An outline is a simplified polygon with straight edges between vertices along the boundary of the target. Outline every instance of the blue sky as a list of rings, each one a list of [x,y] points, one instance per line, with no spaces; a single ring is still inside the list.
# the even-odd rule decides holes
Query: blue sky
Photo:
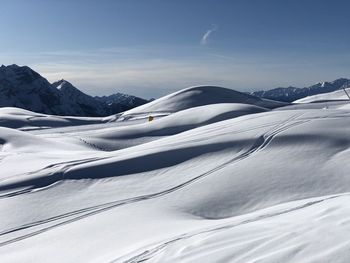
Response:
[[[90,0],[1,0],[0,47],[0,63],[8,64],[28,65],[51,81],[65,78],[82,90],[93,95],[109,94],[120,91],[148,98],[157,97],[188,86],[206,84],[219,85],[243,91],[271,88],[290,85],[305,86],[319,81],[332,80],[339,77],[350,77],[350,36],[348,29],[350,22],[350,2],[337,0],[174,0]]]

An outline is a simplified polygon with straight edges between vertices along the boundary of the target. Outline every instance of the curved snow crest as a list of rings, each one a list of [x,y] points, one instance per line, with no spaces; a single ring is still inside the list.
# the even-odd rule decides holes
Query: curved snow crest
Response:
[[[230,89],[214,86],[193,86],[170,94],[146,104],[124,112],[122,116],[126,116],[130,115],[139,114],[163,112],[175,112],[189,108],[220,103],[235,103],[248,104],[268,108],[275,108],[287,105],[289,104],[263,99],[247,94]]]
[[[118,127],[117,125],[114,127],[96,131],[88,132],[80,135],[83,139],[109,151],[113,150],[117,150],[137,145],[159,139],[160,138],[177,134],[182,132],[213,123],[250,114],[259,113],[268,111],[268,109],[248,104],[230,103],[221,103],[219,104],[215,104],[190,108],[171,114],[168,116],[149,122],[130,126]]]

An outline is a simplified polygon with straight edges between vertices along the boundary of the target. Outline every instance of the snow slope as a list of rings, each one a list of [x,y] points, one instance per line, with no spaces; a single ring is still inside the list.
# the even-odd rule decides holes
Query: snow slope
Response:
[[[161,111],[177,111],[169,116],[145,123],[136,123],[131,120],[113,122],[115,127],[102,128],[92,124],[90,131],[83,126],[28,132],[5,128],[0,129],[0,170],[0,262],[301,262],[349,262],[350,243],[347,237],[350,230],[350,210],[348,205],[350,188],[349,168],[350,146],[350,109],[346,107],[347,102],[334,108],[280,108],[269,110],[240,99],[233,103],[195,103],[191,93],[191,104],[184,100],[182,105],[172,104],[173,96],[166,97],[149,108],[141,108],[130,114],[142,113],[146,116]],[[210,89],[200,89],[201,99],[205,96]]]
[[[288,105],[288,103],[274,101],[263,99],[243,93],[233,90],[225,88],[213,86],[197,86],[193,87],[190,87],[168,95],[141,106],[132,109],[123,113],[122,117],[130,119],[140,116],[152,114],[166,114],[175,112],[190,108],[206,105],[222,103],[242,103],[271,109],[274,108]]]
[[[22,109],[18,108],[10,107],[4,107],[0,109],[0,126],[5,127],[18,129],[25,130],[33,130],[50,128],[59,127],[72,126],[94,124],[101,124],[110,121],[111,117],[73,117],[67,116],[49,115],[37,113]]]
[[[307,103],[321,101],[343,100],[349,100],[349,99],[343,89],[332,92],[321,94],[310,96],[294,101],[294,103]],[[346,88],[347,91],[350,95],[350,88]]]
[[[225,104],[215,104],[191,108],[171,114],[163,118],[158,118],[151,122],[139,122],[132,126],[128,125],[119,125],[122,123],[117,121],[117,125],[109,126],[102,129],[87,131],[79,131],[81,130],[67,133],[72,136],[76,136],[91,144],[106,151],[116,150],[129,147],[151,141],[182,132],[198,127],[212,123],[245,115],[268,111],[261,107],[251,105],[235,103],[227,103]],[[53,133],[49,129],[46,136],[43,131],[39,133],[48,138],[62,138],[61,133]]]

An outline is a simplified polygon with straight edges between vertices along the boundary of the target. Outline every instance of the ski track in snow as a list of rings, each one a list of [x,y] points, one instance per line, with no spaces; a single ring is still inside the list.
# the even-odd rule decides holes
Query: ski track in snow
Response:
[[[40,177],[33,179],[28,180],[34,186],[29,186],[27,181],[16,183],[10,186],[0,186],[0,192],[8,189],[22,187],[26,186],[28,188],[17,191],[7,193],[0,195],[0,199],[5,198],[11,197],[23,194],[27,194],[38,191],[47,189],[49,187],[55,185],[60,182],[64,181],[64,172],[76,165],[87,163],[94,161],[107,159],[109,157],[93,157],[95,158],[90,158],[70,161],[52,164],[44,167],[38,170],[23,174],[25,176],[38,174],[43,173],[45,174],[45,178]]]
[[[64,180],[64,172],[73,167],[77,165],[96,161],[105,160],[114,157],[112,156],[108,156],[104,157],[96,157],[84,159],[80,159],[76,160],[59,163],[51,164],[42,168],[38,170],[23,174],[24,176],[29,175],[33,175],[43,173],[52,175],[51,177],[47,177],[48,182],[42,182],[41,178],[37,178],[39,180],[31,179],[30,182],[35,185],[23,190],[13,192],[0,195],[0,199],[20,194],[24,194],[29,193],[33,191],[40,191],[40,189],[46,189],[48,186],[56,184],[59,181]],[[221,136],[227,134],[237,134],[271,126],[275,126],[271,130],[262,135],[258,138],[250,149],[246,152],[241,154],[241,156],[234,158],[243,159],[246,155],[248,156],[254,152],[260,150],[266,146],[278,133],[282,132],[287,129],[291,128],[295,125],[299,125],[314,120],[320,119],[333,118],[333,114],[321,117],[310,118],[298,121],[296,124],[292,123],[291,126],[284,127],[285,125],[294,120],[303,116],[303,113],[299,113],[294,115],[286,120],[282,122],[271,123],[254,127],[249,129],[240,130],[234,133],[230,132],[220,134]],[[82,139],[73,135],[67,135],[75,139],[81,140],[83,143],[87,144],[91,147],[95,148],[99,150],[104,151],[103,149],[100,149]],[[21,185],[14,184],[13,188],[25,185],[26,181],[19,183]],[[37,185],[32,181],[41,181]],[[0,191],[4,191],[4,187],[0,186]],[[195,142],[199,140],[191,140],[188,142]],[[11,186],[7,186],[6,188],[11,188]],[[232,162],[235,160],[231,160],[228,162]]]
[[[321,197],[319,200],[307,202],[307,203],[273,213],[261,215],[250,219],[244,220],[238,223],[227,223],[223,225],[215,226],[201,231],[197,231],[193,233],[186,233],[166,241],[151,248],[146,249],[140,253],[135,253],[136,255],[128,259],[122,257],[112,261],[110,263],[124,262],[125,263],[132,263],[145,262],[149,260],[168,246],[180,241],[201,235],[229,229],[251,223],[261,220],[274,217],[293,212],[299,210],[333,199],[347,195],[350,193],[341,194],[324,198]]]

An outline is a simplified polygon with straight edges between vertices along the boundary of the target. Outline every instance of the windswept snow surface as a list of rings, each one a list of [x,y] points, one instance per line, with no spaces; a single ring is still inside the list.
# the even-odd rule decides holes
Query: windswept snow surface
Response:
[[[350,256],[350,195],[349,159],[350,155],[350,107],[339,102],[332,108],[319,107],[299,108],[290,106],[269,110],[266,104],[248,102],[242,97],[233,102],[223,101],[205,104],[192,97],[188,105],[184,96],[179,97],[183,104],[177,106],[171,95],[157,101],[148,108],[144,105],[123,116],[145,116],[160,112],[167,112],[166,117],[159,117],[150,122],[113,116],[109,124],[98,124],[22,131],[9,128],[0,128],[0,262],[15,262],[349,262]],[[197,93],[196,87],[176,94]],[[202,99],[208,90],[199,89]]]
[[[114,116],[106,117],[77,117],[61,116],[41,114],[18,108],[10,107],[4,107],[0,109],[0,126],[3,127],[13,128],[23,130],[39,130],[49,128],[71,126],[84,125],[95,124],[99,124],[108,122]]]

